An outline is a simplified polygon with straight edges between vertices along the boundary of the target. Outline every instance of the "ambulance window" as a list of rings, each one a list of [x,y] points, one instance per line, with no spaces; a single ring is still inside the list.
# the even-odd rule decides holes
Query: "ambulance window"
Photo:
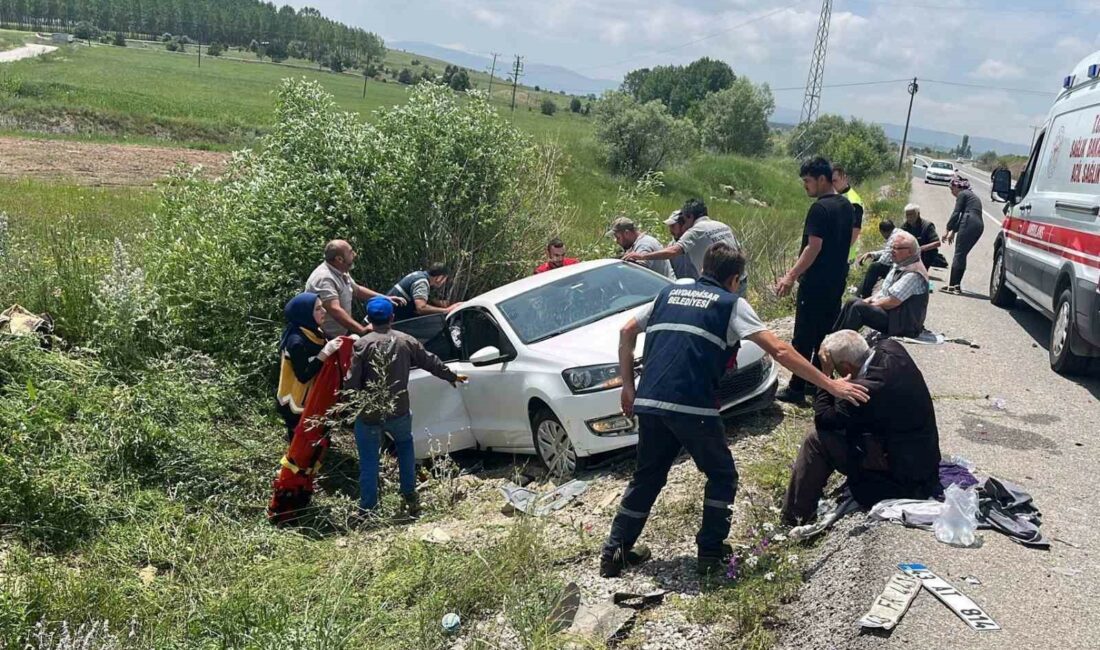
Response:
[[[1046,135],[1045,132],[1039,135],[1036,141],[1028,162],[1024,170],[1020,175],[1016,184],[1015,193],[1018,199],[1023,197],[1027,194],[1031,184],[1039,155],[1042,150],[1044,140]]]

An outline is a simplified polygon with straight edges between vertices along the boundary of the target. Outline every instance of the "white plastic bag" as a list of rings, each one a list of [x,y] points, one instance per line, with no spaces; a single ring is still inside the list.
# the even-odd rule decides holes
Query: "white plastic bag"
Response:
[[[943,510],[933,524],[934,534],[939,541],[955,546],[969,547],[975,544],[976,540],[978,497],[975,486],[963,490],[956,484],[952,484],[946,490]]]

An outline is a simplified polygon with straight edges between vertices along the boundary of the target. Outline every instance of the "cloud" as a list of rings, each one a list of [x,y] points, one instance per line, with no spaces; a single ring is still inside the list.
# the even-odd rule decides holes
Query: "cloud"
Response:
[[[477,21],[494,28],[498,28],[504,25],[506,21],[505,17],[500,13],[482,6],[472,8],[472,15]]]
[[[1013,64],[991,58],[986,58],[970,75],[980,79],[998,80],[1018,78],[1023,76],[1023,70],[1019,67]]]

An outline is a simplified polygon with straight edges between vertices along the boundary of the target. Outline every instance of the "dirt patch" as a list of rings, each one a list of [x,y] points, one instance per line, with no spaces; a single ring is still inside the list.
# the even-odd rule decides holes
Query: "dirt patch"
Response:
[[[137,186],[150,185],[172,172],[180,165],[191,167],[201,164],[206,175],[213,177],[224,171],[230,153],[144,146],[94,143],[9,137],[0,137],[0,178],[11,179],[31,178],[64,180],[92,186]]]

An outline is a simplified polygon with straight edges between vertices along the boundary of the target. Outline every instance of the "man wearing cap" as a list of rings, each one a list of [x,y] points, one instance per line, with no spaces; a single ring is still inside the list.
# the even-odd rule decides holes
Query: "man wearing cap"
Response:
[[[687,255],[679,255],[669,260],[674,279],[697,279],[699,275],[698,271]],[[685,229],[681,220],[680,221],[681,210],[676,210],[663,222],[668,228],[672,239],[667,246],[671,246],[681,239]]]
[[[628,217],[622,216],[615,219],[606,235],[613,237],[618,245],[627,253],[636,252],[642,252],[646,253],[660,250],[663,248],[657,239],[650,235],[638,231],[634,222]],[[668,260],[656,259],[637,263],[666,277],[671,277],[671,268]]]
[[[321,326],[327,338],[332,339],[351,333],[361,335],[370,330],[351,316],[353,300],[365,300],[383,295],[358,284],[349,276],[358,255],[346,240],[331,240],[324,248],[324,261],[309,275],[304,291],[317,294],[321,301],[326,313]],[[404,300],[396,297],[391,299],[394,304],[404,304]]]
[[[386,297],[376,297],[367,302],[367,318],[374,329],[354,343],[352,363],[344,382],[346,390],[368,390],[384,394],[372,397],[355,420],[355,436],[360,458],[360,508],[364,513],[374,509],[378,502],[379,447],[383,432],[388,432],[394,440],[398,460],[400,491],[406,511],[411,517],[420,513],[420,506],[415,483],[415,461],[408,384],[411,366],[418,367],[455,386],[467,381],[467,377],[455,374],[435,355],[427,351],[416,338],[391,328],[394,318],[394,306]],[[383,406],[378,403],[384,400],[388,390],[389,404]]]
[[[441,301],[436,304],[431,304],[429,300],[432,289],[439,290],[445,286],[449,278],[449,272],[446,266],[442,264],[433,264],[426,270],[415,271],[407,275],[396,283],[388,292],[388,296],[402,299],[405,303],[395,309],[395,318],[400,321],[415,317],[441,313],[448,313],[452,307]]]
[[[735,250],[740,250],[739,243],[728,225],[709,219],[705,202],[693,198],[686,201],[680,212],[679,221],[683,226],[684,232],[678,241],[662,249],[651,252],[629,252],[622,258],[626,261],[644,262],[654,260],[671,260],[685,255],[697,269],[702,268],[704,255],[711,245],[718,242],[725,243]],[[739,290],[744,291],[743,285]]]

